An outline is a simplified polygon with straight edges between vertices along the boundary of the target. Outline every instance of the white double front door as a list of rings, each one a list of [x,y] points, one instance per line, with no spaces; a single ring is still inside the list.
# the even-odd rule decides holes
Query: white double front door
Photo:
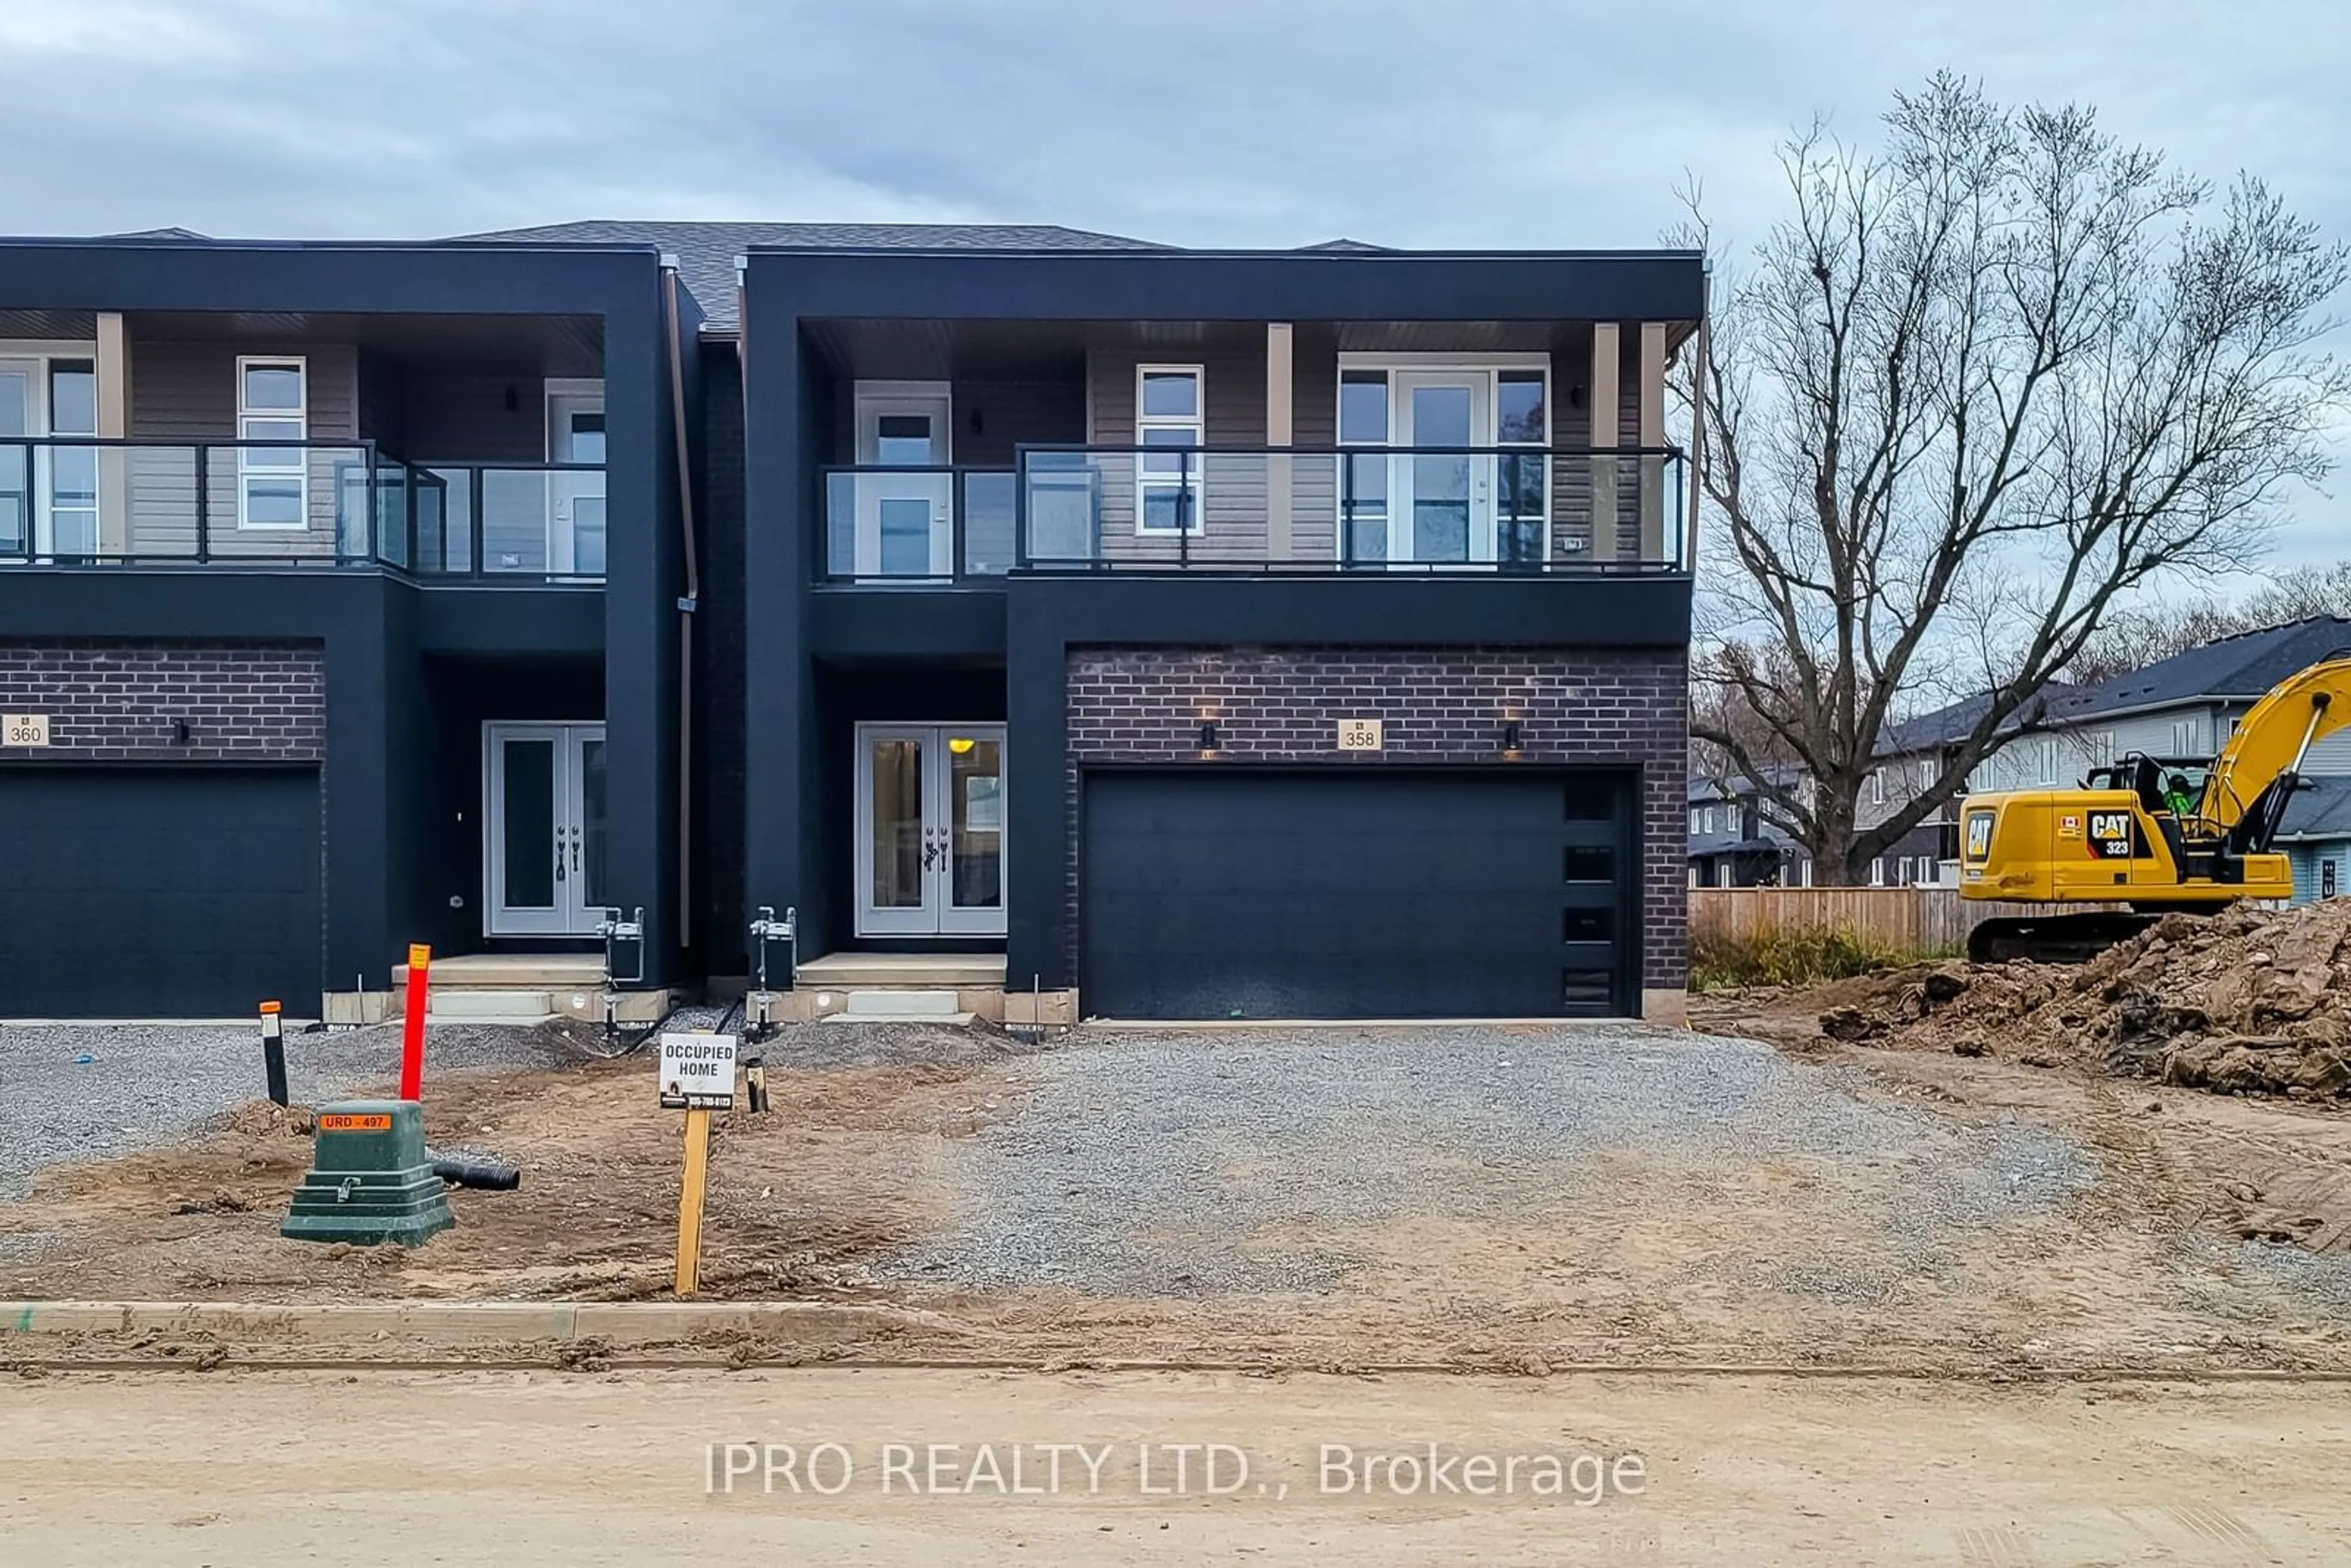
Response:
[[[1002,936],[1006,930],[1003,877],[1005,860],[1004,727],[867,724],[857,727],[856,800],[857,929],[860,936]]]
[[[605,915],[608,842],[605,727],[601,724],[491,724],[485,727],[485,870],[486,934],[492,936],[593,936]]]

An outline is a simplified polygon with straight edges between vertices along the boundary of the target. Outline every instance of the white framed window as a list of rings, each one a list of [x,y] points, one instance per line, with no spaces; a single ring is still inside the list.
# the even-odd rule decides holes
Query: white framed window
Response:
[[[1196,448],[1205,445],[1205,369],[1197,365],[1139,364],[1136,370],[1136,444],[1139,447]],[[1199,535],[1205,531],[1201,457],[1144,452],[1137,456],[1136,532],[1140,535]]]
[[[1873,859],[1870,866],[1869,885],[1875,887],[1885,886],[1886,861],[1881,857]]]
[[[1688,870],[1688,884],[1691,889],[1698,889],[1701,885],[1701,870],[1698,865],[1692,864]]]
[[[1921,794],[1931,791],[1939,771],[1939,766],[1935,760],[1929,758],[1921,760],[1918,766],[1918,788]]]
[[[1708,806],[1703,810],[1703,833],[1711,834],[1716,831],[1716,811],[1714,807]]]
[[[1917,860],[1916,881],[1920,885],[1934,885],[1938,880],[1938,864],[1934,857],[1921,854]]]
[[[236,361],[238,439],[248,442],[283,441],[299,443],[307,439],[307,361],[299,356],[240,356]],[[300,529],[308,527],[307,450],[298,444],[281,447],[241,446],[238,455],[238,528],[245,529]]]
[[[2044,738],[2040,744],[2040,783],[2046,785],[2056,783],[2059,777],[2059,742],[2053,738]]]
[[[1727,857],[1717,868],[1717,886],[1727,888],[1732,886],[1732,868],[1729,861]]]
[[[1911,883],[1913,864],[1907,857],[1897,857],[1896,863],[1896,874],[1897,885],[1907,887]]]
[[[2174,755],[2192,756],[2201,751],[2202,725],[2199,718],[2190,717],[2173,722],[2171,733],[2171,748]]]
[[[1809,888],[1813,883],[1813,861],[1808,857],[1797,861],[1797,886]]]
[[[1886,803],[1886,783],[1883,768],[1873,768],[1868,776],[1868,789],[1870,804],[1881,806]]]

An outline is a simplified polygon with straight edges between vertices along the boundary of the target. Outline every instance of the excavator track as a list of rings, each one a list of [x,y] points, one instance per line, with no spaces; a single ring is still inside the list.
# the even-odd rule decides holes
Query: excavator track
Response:
[[[1989,919],[1970,931],[1967,952],[1970,962],[1992,963],[2023,960],[2050,964],[2076,964],[2089,961],[2112,946],[2145,931],[2163,916],[2154,913],[2096,912]]]

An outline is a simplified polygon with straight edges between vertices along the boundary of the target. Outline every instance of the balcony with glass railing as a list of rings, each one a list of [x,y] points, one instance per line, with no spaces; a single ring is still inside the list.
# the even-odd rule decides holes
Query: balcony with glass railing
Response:
[[[1256,448],[1089,445],[1022,449],[1016,467],[1019,567],[1025,570],[1676,572],[1684,569],[1684,456],[1677,448],[1603,449],[1530,446]]]
[[[235,567],[248,570],[387,567],[423,578],[465,577],[513,581],[595,582],[603,579],[606,558],[605,475],[601,464],[413,465],[386,455],[372,443],[231,441],[181,443],[54,437],[0,439],[0,567]]]
[[[826,542],[824,577],[835,582],[949,582],[961,579],[1002,577],[1016,565],[1017,505],[1015,473],[1009,468],[862,465],[831,467],[824,471]]]
[[[826,580],[836,583],[947,583],[1017,571],[1361,572],[1673,573],[1685,570],[1686,462],[1679,448],[1570,449],[1536,446],[1288,448],[1060,445],[1022,447],[1012,469],[841,466],[825,471]]]

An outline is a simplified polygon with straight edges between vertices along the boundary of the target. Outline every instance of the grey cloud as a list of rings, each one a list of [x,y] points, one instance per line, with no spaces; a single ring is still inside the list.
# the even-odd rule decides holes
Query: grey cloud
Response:
[[[2117,133],[2168,148],[2181,165],[2218,177],[2252,167],[2336,234],[2351,233],[2344,80],[2351,78],[2351,36],[2334,0],[2105,0],[1653,4],[1631,8],[1587,0],[0,0],[0,92],[18,152],[0,170],[0,224],[20,232],[88,233],[177,224],[219,235],[411,237],[589,217],[1050,221],[1192,246],[1291,246],[1339,235],[1419,246],[1646,246],[1679,215],[1672,190],[1687,171],[1703,177],[1720,235],[1751,240],[1777,208],[1773,140],[1818,110],[1864,139],[1890,93],[1945,64],[1979,74],[2003,98],[2088,99]],[[2340,554],[2328,530],[2351,514],[2318,502],[2288,552]]]

